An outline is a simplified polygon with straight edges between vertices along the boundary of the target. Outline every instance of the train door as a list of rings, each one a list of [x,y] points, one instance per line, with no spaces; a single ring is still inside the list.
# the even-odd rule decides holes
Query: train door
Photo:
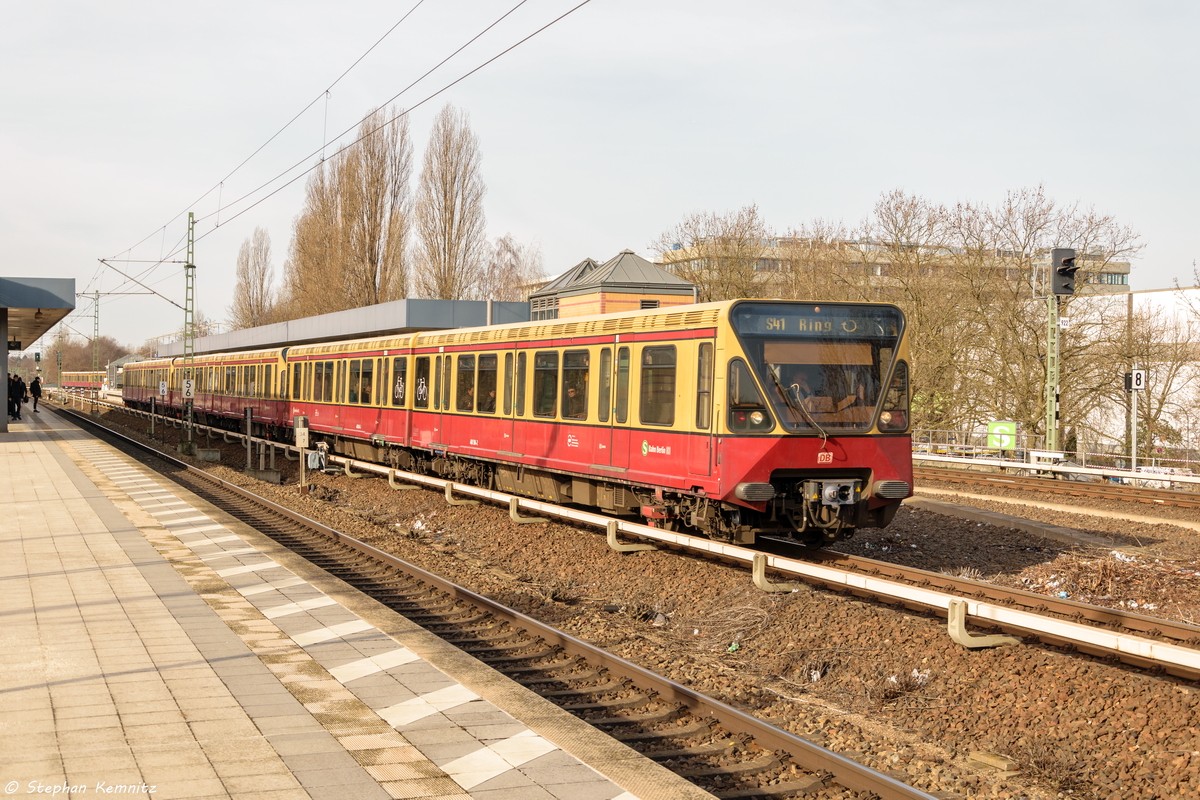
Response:
[[[419,355],[414,358],[414,369],[411,423],[411,444],[425,446],[434,441],[433,428],[436,424],[435,407],[436,385],[433,381],[433,364],[441,358],[428,355]]]
[[[339,358],[335,363],[335,375],[333,404],[331,408],[333,415],[333,427],[342,429],[349,425],[352,416],[345,407],[347,378],[347,361]]]
[[[607,438],[608,452],[606,458],[597,458],[596,463],[626,470],[629,464],[630,431],[631,354],[629,345],[621,346],[618,339],[615,354],[611,359],[611,395],[611,404],[605,403],[611,409],[609,433],[608,437],[597,437],[600,444]],[[601,355],[602,365],[605,360],[605,354],[610,348],[603,348]],[[605,393],[602,388],[602,399]]]
[[[695,433],[687,437],[688,441],[688,470],[690,474],[698,476],[707,476],[711,475],[712,449],[713,369],[714,351],[714,342],[700,342],[698,349],[695,387],[695,414],[694,419]]]
[[[412,419],[410,394],[408,384],[408,356],[393,356],[389,393],[387,400],[392,410],[386,416],[392,426],[384,433],[396,438],[406,446],[412,444]]]

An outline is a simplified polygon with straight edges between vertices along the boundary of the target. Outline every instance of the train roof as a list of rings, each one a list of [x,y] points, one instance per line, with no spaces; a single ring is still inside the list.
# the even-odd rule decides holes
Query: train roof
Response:
[[[276,360],[285,350],[288,357],[331,356],[365,350],[393,351],[418,347],[569,338],[662,330],[674,330],[713,326],[726,316],[731,307],[742,302],[790,303],[813,302],[764,298],[749,298],[573,317],[564,319],[521,322],[496,325],[360,338],[256,350],[207,354],[195,358],[196,365],[263,359]],[[182,356],[137,362],[137,368],[153,368],[169,365],[181,366]],[[874,303],[848,302],[852,305],[881,305]]]

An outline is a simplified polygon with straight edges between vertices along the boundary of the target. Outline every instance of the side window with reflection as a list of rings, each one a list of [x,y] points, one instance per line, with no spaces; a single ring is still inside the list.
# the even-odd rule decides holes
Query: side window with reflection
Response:
[[[374,359],[367,358],[362,361],[361,374],[361,380],[359,390],[359,402],[362,404],[370,404],[373,402],[374,376]]]
[[[639,415],[641,424],[660,425],[672,425],[674,420],[676,371],[676,348],[673,346],[647,347],[642,350],[641,362]]]
[[[477,387],[478,396],[476,410],[482,413],[495,413],[496,408],[497,374],[498,359],[496,354],[485,354],[479,356]]]
[[[713,344],[709,342],[702,342],[699,347],[697,371],[696,426],[698,430],[707,430],[710,426],[712,406],[713,366]]]
[[[430,359],[427,355],[416,358],[414,371],[415,375],[414,388],[414,408],[428,408],[430,397],[432,391],[430,371]]]
[[[527,354],[523,352],[518,354],[517,363],[516,388],[515,413],[518,416],[524,416],[525,412],[526,381],[527,377]]]
[[[459,355],[457,359],[457,388],[458,392],[456,408],[459,411],[472,411],[474,406],[475,390],[475,355]]]
[[[739,358],[731,361],[729,366],[728,389],[728,426],[731,431],[765,431],[773,428],[773,420],[767,409],[761,394],[746,363]]]
[[[615,414],[617,424],[624,424],[627,420],[629,400],[629,392],[631,361],[629,347],[622,347],[618,349],[617,366]]]
[[[598,379],[599,391],[597,414],[599,422],[608,422],[611,410],[612,402],[612,352],[611,348],[606,347],[601,350]]]
[[[558,371],[558,362],[559,356],[557,352],[536,352],[534,362],[533,412],[535,416],[554,417],[557,395]]]
[[[392,388],[392,406],[401,407],[405,405],[406,389],[406,375],[407,359],[403,357],[396,357],[393,362],[394,381]]]
[[[589,353],[585,349],[575,351],[566,351],[563,355],[562,383],[563,387],[562,417],[572,419],[586,419],[587,414],[589,375]]]
[[[504,359],[503,415],[508,416],[512,410],[513,392],[513,353],[506,353]]]

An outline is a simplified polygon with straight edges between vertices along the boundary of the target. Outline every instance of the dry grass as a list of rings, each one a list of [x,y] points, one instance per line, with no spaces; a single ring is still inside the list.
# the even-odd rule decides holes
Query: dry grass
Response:
[[[1080,773],[1073,756],[1064,752],[1054,742],[1039,738],[1016,746],[1009,756],[1017,763],[1021,772],[1027,777],[1061,792],[1067,796],[1081,800],[1089,800],[1095,796],[1090,785]]]

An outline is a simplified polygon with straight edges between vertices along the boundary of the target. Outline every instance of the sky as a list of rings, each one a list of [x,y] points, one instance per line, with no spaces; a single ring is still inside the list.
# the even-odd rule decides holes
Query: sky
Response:
[[[752,204],[779,231],[819,219],[858,224],[884,193],[899,189],[937,203],[999,204],[1006,192],[1042,185],[1050,198],[1111,215],[1142,235],[1130,280],[1135,291],[1192,284],[1200,247],[1197,200],[1200,61],[1193,56],[1200,6],[1193,2],[903,2],[775,0],[589,0],[514,0],[290,1],[216,0],[200,5],[116,0],[102,4],[66,0],[10,6],[0,40],[0,276],[75,278],[78,293],[100,292],[100,332],[132,346],[182,327],[185,279],[181,262],[189,210],[196,215],[196,307],[211,320],[228,318],[239,246],[260,226],[270,233],[276,273],[282,269],[308,170],[339,147],[371,107],[408,107],[417,170],[434,115],[448,102],[466,113],[480,142],[488,233],[540,246],[548,276],[590,257],[602,262],[628,248],[649,256],[651,242],[694,212],[726,212]],[[91,336],[94,310],[89,296],[66,322],[79,336]],[[429,71],[510,10],[503,20],[421,81]],[[513,50],[454,83],[513,45]]]

